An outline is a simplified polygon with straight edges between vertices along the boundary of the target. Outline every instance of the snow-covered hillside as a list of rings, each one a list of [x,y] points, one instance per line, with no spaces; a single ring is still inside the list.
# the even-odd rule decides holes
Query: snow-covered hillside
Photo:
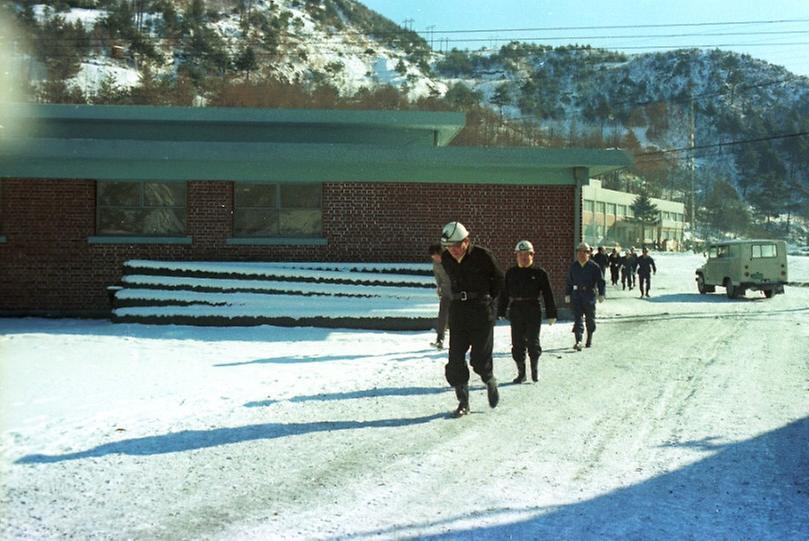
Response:
[[[344,28],[338,29],[314,19],[312,12],[304,7],[304,3],[296,0],[257,0],[251,3],[252,10],[286,22],[284,30],[286,37],[279,48],[279,54],[271,56],[259,50],[257,75],[269,75],[290,82],[311,80],[313,75],[323,77],[343,95],[352,95],[362,88],[372,88],[379,85],[407,86],[409,99],[443,94],[446,90],[446,84],[426,72],[404,52],[366,34],[343,15]],[[92,96],[98,92],[106,78],[121,88],[129,88],[139,84],[140,71],[134,59],[125,51],[124,58],[116,59],[107,54],[91,56],[83,60],[78,74],[70,81],[86,95]],[[236,10],[222,10],[210,25],[225,46],[227,54],[231,57],[236,57],[250,38],[259,43],[267,39],[262,29],[247,28],[242,24],[243,15]],[[107,10],[99,9],[69,8],[58,13],[44,3],[33,6],[34,16],[41,22],[56,15],[70,22],[80,22],[88,32],[108,14]],[[163,60],[156,64],[156,74],[173,73],[178,65],[171,46],[163,46],[160,50]],[[154,12],[144,14],[149,38],[158,41],[166,39],[159,31],[161,24],[161,13]],[[44,70],[38,72],[44,77]]]
[[[749,292],[744,300],[697,293],[692,276],[701,256],[660,253],[650,300],[612,287],[599,309],[594,348],[573,353],[569,321],[542,328],[541,378],[539,384],[507,385],[514,374],[507,324],[495,328],[495,373],[501,383],[501,402],[494,411],[486,405],[484,386],[472,379],[471,415],[458,420],[446,417],[456,402],[442,375],[447,353],[429,348],[432,333],[270,327],[232,328],[114,325],[106,321],[0,319],[0,536],[4,539],[576,539],[722,539],[803,540],[809,537],[809,357],[809,287],[791,287],[771,300]],[[791,280],[809,283],[809,257],[789,257]]]

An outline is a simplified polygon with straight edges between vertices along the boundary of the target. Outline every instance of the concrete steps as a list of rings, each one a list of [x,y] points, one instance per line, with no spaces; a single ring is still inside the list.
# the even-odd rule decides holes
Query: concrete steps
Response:
[[[111,291],[113,302],[112,321],[124,323],[213,325],[253,325],[304,326],[404,330],[426,330],[432,327],[438,308],[430,264],[416,264],[185,262],[134,260],[125,263],[120,287]]]

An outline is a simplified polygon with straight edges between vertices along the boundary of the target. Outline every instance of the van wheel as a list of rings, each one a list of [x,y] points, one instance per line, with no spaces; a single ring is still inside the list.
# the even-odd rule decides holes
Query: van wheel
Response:
[[[697,278],[697,284],[698,290],[700,294],[706,294],[707,292],[705,285],[704,277],[702,275],[698,275]]]
[[[766,289],[768,290],[764,290],[764,294],[767,299],[769,299],[773,297],[775,292],[771,289]]]
[[[729,279],[726,279],[725,282],[726,293],[727,297],[731,299],[735,298],[737,294],[736,292],[736,288],[735,287]]]

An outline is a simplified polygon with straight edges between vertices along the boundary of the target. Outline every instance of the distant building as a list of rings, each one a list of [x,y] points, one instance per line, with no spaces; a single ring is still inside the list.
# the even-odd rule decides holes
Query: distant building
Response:
[[[106,315],[109,311],[108,287],[118,283],[127,260],[200,261],[319,261],[428,262],[427,245],[438,240],[443,224],[456,219],[468,226],[474,241],[491,248],[504,268],[512,263],[514,242],[529,238],[537,248],[538,261],[550,274],[555,293],[562,295],[566,270],[581,236],[580,190],[588,178],[631,166],[631,156],[620,150],[447,147],[466,123],[463,113],[402,111],[294,110],[124,106],[37,105],[14,108],[0,135],[0,315]]]
[[[650,199],[660,212],[657,223],[643,226],[635,221],[631,206],[638,195],[604,188],[600,180],[591,179],[589,185],[582,186],[582,238],[592,245],[618,246],[625,247],[646,245],[651,246],[656,245],[665,250],[678,250],[682,248],[685,207],[683,203],[655,198]]]

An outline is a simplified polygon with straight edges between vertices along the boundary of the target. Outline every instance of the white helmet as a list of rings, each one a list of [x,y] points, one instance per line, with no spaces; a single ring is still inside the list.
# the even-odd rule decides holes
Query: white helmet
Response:
[[[454,221],[445,225],[442,231],[441,241],[442,245],[456,244],[461,242],[469,236],[467,229],[460,222]]]
[[[517,252],[525,252],[534,253],[534,249],[532,243],[527,240],[520,240],[516,245],[514,251]]]

